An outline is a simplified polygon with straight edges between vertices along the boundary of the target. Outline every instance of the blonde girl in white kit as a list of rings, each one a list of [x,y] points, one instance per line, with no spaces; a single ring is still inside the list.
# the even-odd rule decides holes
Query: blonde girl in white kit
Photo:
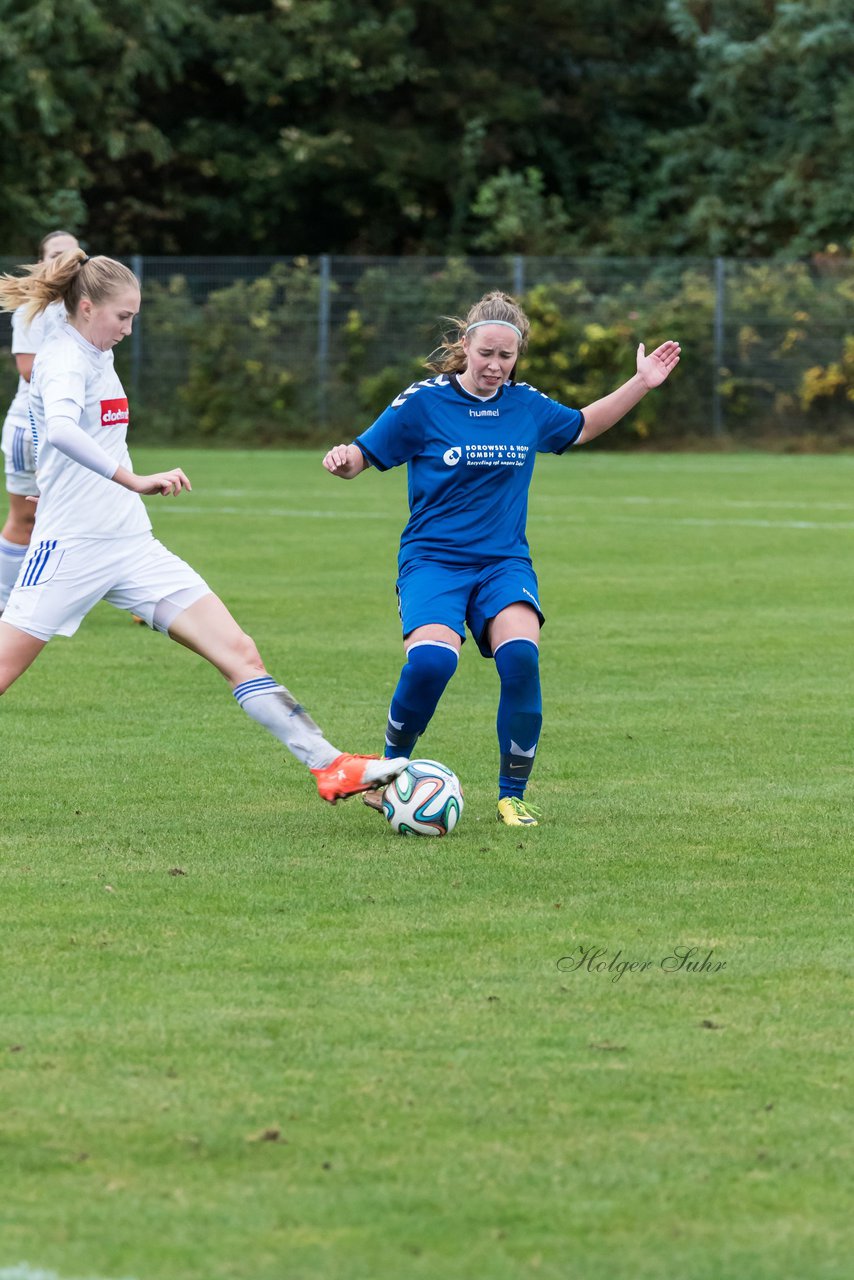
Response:
[[[28,409],[28,385],[35,356],[50,330],[65,319],[63,303],[55,302],[28,323],[24,314],[26,306],[18,307],[12,317],[12,354],[19,376],[18,386],[3,425],[2,444],[9,508],[6,520],[0,533],[0,615],[5,606],[28,547],[35,516],[35,505],[32,500],[38,493],[35,478],[34,444]],[[46,234],[39,247],[40,262],[49,261],[79,247],[76,237],[66,231],[58,230]]]
[[[124,265],[107,257],[88,257],[78,249],[30,268],[23,277],[0,275],[0,307],[9,311],[23,306],[29,320],[57,302],[64,304],[68,319],[48,336],[35,360],[29,391],[30,414],[36,438],[36,474],[39,497],[30,549],[0,621],[0,695],[6,692],[55,635],[72,636],[93,606],[101,599],[128,611],[211,662],[227,680],[239,705],[283,743],[315,776],[320,797],[331,802],[385,783],[406,768],[406,758],[387,760],[343,753],[330,744],[297,700],[268,674],[254,643],[196,571],[155,540],[141,495],[174,496],[192,487],[181,467],[148,475],[134,474],[126,443],[129,403],[114,367],[112,348],[130,333],[141,303],[138,281]]]

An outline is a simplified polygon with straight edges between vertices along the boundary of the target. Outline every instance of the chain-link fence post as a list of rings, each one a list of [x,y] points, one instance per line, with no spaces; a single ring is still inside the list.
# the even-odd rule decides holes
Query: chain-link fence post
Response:
[[[328,376],[330,325],[330,304],[331,256],[324,254],[319,258],[319,285],[317,353],[318,402],[319,425],[326,427],[328,412]]]
[[[141,376],[141,369],[143,353],[142,342],[141,313],[134,318],[132,330],[131,357],[131,384],[133,401],[137,403]],[[144,272],[144,260],[142,255],[134,254],[131,259],[131,269],[139,282],[140,291],[142,291]]]
[[[721,389],[721,377],[724,361],[725,319],[725,288],[726,280],[725,261],[721,256],[714,259],[714,273],[715,295],[713,327],[713,378],[712,423],[714,437],[720,437],[724,431],[724,416]]]

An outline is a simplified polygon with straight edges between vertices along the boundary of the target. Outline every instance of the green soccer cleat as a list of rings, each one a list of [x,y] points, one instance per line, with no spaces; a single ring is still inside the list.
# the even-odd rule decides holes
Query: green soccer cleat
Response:
[[[497,819],[505,825],[514,826],[533,826],[538,825],[537,819],[542,813],[532,805],[516,797],[505,796],[498,800]]]

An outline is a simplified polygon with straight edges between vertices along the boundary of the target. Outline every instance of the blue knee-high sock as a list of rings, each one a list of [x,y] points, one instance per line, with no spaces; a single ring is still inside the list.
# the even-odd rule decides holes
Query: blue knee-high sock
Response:
[[[451,677],[457,668],[458,656],[454,648],[443,642],[425,641],[415,643],[409,648],[389,710],[384,753],[386,757],[410,756],[420,735],[424,732]]]
[[[539,652],[535,642],[521,637],[502,643],[494,653],[495,664],[500,678],[501,688],[497,719],[497,726],[500,754],[499,779],[499,798],[506,796],[522,797],[532,770],[542,723],[542,704],[539,673]]]

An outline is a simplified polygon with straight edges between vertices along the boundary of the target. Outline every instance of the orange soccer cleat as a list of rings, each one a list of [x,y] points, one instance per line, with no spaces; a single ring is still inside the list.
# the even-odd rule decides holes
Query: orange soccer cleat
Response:
[[[403,757],[387,759],[370,756],[342,753],[324,768],[311,770],[317,782],[318,791],[321,798],[333,804],[338,800],[373,789],[384,787],[408,766],[409,760]]]

